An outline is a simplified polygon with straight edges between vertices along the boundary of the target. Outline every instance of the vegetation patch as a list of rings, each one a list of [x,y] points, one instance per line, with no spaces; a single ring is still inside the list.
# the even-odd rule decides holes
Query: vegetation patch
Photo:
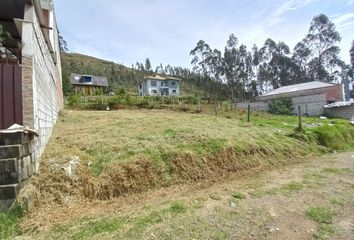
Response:
[[[20,220],[23,215],[23,212],[21,207],[19,207],[15,209],[8,213],[6,213],[0,212],[0,239],[10,239],[14,236],[20,235],[21,233],[20,224]]]
[[[233,198],[243,200],[241,199],[246,199],[246,197],[243,193],[239,192],[235,192],[231,194]]]
[[[344,174],[349,172],[352,171],[348,168],[325,168],[321,170],[321,173],[329,174],[338,175]]]
[[[323,240],[330,239],[331,237],[335,232],[335,228],[331,225],[325,224],[321,224],[319,227],[318,231],[314,234],[314,238],[318,240]]]
[[[323,224],[321,223],[328,224],[332,223],[332,213],[330,209],[322,207],[311,207],[306,213],[307,216],[311,219],[318,223]]]

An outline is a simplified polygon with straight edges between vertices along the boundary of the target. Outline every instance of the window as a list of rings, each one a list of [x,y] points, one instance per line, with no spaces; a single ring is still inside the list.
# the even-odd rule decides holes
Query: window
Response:
[[[175,80],[174,82],[173,80],[171,83],[172,86],[175,86],[176,84]]]
[[[157,82],[155,80],[151,80],[151,86],[152,86],[156,87],[157,86]]]
[[[151,90],[152,95],[153,94],[157,94],[157,90]]]
[[[172,90],[172,93],[176,94],[177,93],[176,90]]]
[[[161,86],[164,86],[164,82],[162,80],[161,82]]]
[[[139,85],[139,89],[143,88],[142,87],[142,85]]]
[[[92,76],[82,76],[80,80],[80,82],[88,83],[92,83]]]

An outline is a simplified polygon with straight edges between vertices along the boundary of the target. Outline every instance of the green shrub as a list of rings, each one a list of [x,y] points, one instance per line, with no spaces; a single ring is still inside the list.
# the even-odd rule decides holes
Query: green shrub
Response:
[[[270,108],[269,112],[273,114],[290,115],[291,115],[294,109],[292,101],[293,100],[289,97],[277,97],[279,98],[272,99],[269,104],[269,108]]]
[[[67,97],[68,103],[68,105],[72,107],[75,107],[79,106],[79,105],[81,101],[81,95],[79,94],[71,94]]]

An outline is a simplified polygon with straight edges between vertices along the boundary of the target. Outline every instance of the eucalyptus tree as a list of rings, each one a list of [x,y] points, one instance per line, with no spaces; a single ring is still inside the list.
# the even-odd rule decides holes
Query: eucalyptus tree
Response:
[[[297,43],[295,47],[293,52],[292,59],[297,66],[298,66],[300,73],[298,82],[305,82],[310,80],[307,75],[308,71],[308,64],[310,60],[311,54],[311,50],[309,49],[304,41],[300,41],[302,42]]]
[[[353,39],[352,45],[350,51],[350,58],[352,67],[354,70],[354,41]]]
[[[193,56],[191,63],[194,67],[192,68],[199,73],[203,75],[203,78],[205,98],[207,97],[207,86],[209,70],[209,66],[208,61],[210,61],[210,56],[212,53],[212,51],[210,47],[205,41],[201,40],[199,40],[195,48],[191,50],[190,55]]]
[[[228,39],[226,45],[224,52],[224,55],[223,60],[224,58],[223,74],[225,77],[227,84],[229,87],[231,91],[231,98],[234,99],[235,97],[235,90],[237,81],[237,68],[239,63],[238,58],[238,52],[237,48],[238,44],[238,40],[236,36],[233,34],[231,34]]]
[[[341,41],[341,37],[334,24],[329,19],[326,15],[322,14],[314,17],[310,25],[309,31],[304,40],[307,46],[311,52],[311,59],[309,63],[309,68],[311,77],[313,80],[317,80],[324,81],[322,80],[330,81],[330,68],[336,65],[339,65],[340,63],[338,56],[340,50],[337,44]]]

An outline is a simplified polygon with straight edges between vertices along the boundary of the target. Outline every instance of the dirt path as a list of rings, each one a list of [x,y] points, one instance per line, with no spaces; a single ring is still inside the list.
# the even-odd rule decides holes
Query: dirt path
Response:
[[[318,158],[309,159],[280,169],[261,172],[248,177],[230,179],[215,183],[205,183],[193,186],[187,185],[181,185],[140,194],[136,194],[104,202],[73,202],[65,206],[44,206],[24,219],[23,226],[27,232],[23,239],[92,239],[354,239],[354,152],[329,154]]]

